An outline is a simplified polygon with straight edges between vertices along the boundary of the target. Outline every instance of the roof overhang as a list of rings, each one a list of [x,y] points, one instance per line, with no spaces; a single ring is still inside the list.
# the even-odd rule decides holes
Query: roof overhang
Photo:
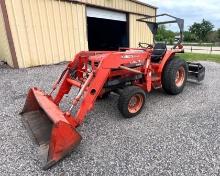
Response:
[[[145,3],[138,0],[127,0],[141,5],[155,9],[158,9],[158,7],[150,5],[150,4]],[[80,0],[67,0],[65,1],[76,2],[84,4],[83,3],[85,4],[86,3]]]
[[[150,4],[145,3],[138,0],[128,0],[134,2],[135,2],[135,3],[143,5],[151,8],[158,9],[158,7],[150,5]]]

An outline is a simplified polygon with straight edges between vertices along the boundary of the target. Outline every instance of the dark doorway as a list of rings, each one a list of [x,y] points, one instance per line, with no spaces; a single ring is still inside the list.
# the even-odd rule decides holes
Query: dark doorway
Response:
[[[119,47],[129,47],[128,30],[127,22],[119,21],[104,19],[89,17],[87,17],[88,30],[88,38],[89,50],[93,51],[96,50],[118,50]]]

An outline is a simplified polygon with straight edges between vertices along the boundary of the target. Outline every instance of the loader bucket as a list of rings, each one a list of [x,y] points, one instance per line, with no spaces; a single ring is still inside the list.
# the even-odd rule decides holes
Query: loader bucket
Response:
[[[51,167],[71,151],[78,146],[82,138],[80,134],[76,130],[66,119],[63,112],[59,108],[52,100],[50,96],[46,95],[44,92],[36,88],[32,88],[29,92],[22,112],[21,113],[23,121],[25,125],[33,135],[37,143],[44,149],[43,154],[47,155],[46,163],[43,168],[45,170]]]

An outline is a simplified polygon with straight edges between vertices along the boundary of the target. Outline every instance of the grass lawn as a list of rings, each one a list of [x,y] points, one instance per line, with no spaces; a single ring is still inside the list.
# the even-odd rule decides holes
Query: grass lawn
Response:
[[[184,59],[188,61],[211,61],[220,63],[220,55],[214,54],[205,54],[189,53],[184,53],[182,54],[177,54],[177,56]]]

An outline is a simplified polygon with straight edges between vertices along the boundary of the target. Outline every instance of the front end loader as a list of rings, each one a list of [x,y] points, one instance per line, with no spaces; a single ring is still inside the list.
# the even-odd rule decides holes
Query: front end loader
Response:
[[[153,89],[163,88],[169,94],[176,95],[182,92],[185,86],[188,76],[192,79],[199,81],[203,81],[205,74],[205,68],[200,64],[188,63],[174,56],[184,51],[179,42],[172,50],[167,50],[165,45],[157,44],[153,45],[147,44],[140,44],[140,48],[120,48],[119,51],[90,51],[78,53],[73,60],[69,63],[53,86],[51,92],[47,93],[37,88],[30,89],[23,109],[21,113],[24,123],[31,131],[38,144],[44,147],[47,158],[47,162],[42,169],[48,169],[60,160],[79,145],[82,138],[77,129],[83,122],[88,112],[92,110],[98,98],[102,98],[112,92],[119,94],[118,108],[122,115],[128,118],[138,115],[144,107],[145,99],[145,94]],[[78,94],[72,100],[68,109],[62,110],[59,106],[65,94],[68,94],[72,88],[79,89]],[[71,111],[79,104],[79,108],[74,115]]]

